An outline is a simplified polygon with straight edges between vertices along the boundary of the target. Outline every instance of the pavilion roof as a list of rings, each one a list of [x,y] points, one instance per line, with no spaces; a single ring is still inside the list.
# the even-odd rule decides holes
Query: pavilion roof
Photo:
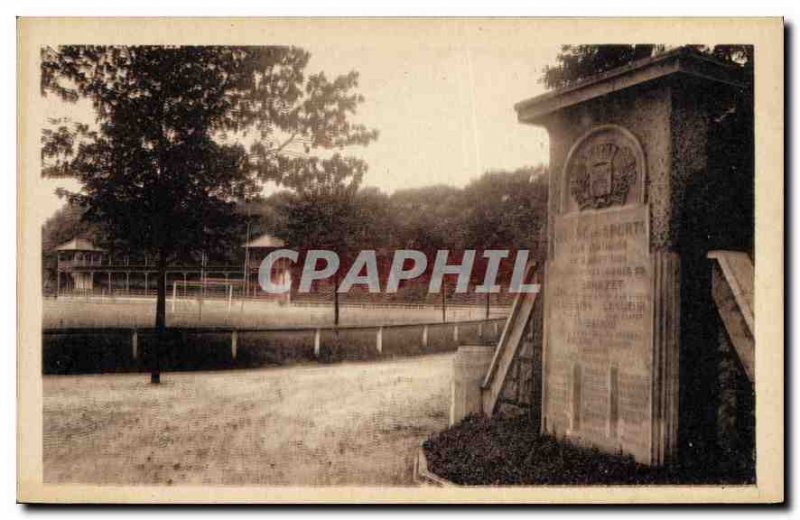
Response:
[[[55,251],[79,251],[102,252],[103,250],[95,246],[90,240],[83,238],[73,238],[73,239],[56,247]]]
[[[242,247],[253,248],[279,248],[285,246],[285,242],[278,238],[272,236],[268,234],[264,234],[242,245]]]

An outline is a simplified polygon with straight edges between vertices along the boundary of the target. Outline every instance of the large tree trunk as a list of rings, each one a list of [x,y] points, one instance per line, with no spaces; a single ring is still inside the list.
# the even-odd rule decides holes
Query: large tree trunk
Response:
[[[160,384],[160,358],[165,346],[166,338],[166,256],[163,250],[159,250],[157,264],[158,279],[157,288],[156,317],[155,323],[156,335],[156,342],[152,353],[151,376],[151,384]]]

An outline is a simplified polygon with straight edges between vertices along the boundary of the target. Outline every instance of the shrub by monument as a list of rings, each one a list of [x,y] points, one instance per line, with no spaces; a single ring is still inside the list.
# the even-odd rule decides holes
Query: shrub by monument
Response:
[[[441,477],[462,485],[663,485],[690,484],[749,484],[755,481],[754,460],[709,453],[705,460],[659,467],[651,467],[634,461],[633,456],[605,454],[596,449],[578,447],[553,437],[540,435],[527,414],[514,417],[494,420],[478,416],[469,416],[460,423],[428,439],[423,446],[430,470]]]

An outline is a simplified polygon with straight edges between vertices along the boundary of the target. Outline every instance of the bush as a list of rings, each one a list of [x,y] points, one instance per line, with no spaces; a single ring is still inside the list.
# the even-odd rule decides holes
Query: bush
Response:
[[[382,357],[395,357],[416,355],[425,353],[427,350],[423,348],[422,339],[423,326],[417,325],[412,325],[408,326],[397,326],[388,328],[384,328],[382,344]]]
[[[459,424],[426,440],[423,446],[428,462],[429,469],[439,476],[458,484],[473,485],[638,485],[699,484],[751,484],[755,482],[754,461],[746,454],[739,454],[739,463],[733,464],[710,453],[707,459],[660,468],[654,468],[637,463],[629,456],[604,454],[595,449],[578,447],[562,440],[538,435],[537,427],[527,414],[519,417],[492,420],[484,417],[472,416],[466,418]]]
[[[236,366],[243,367],[257,367],[315,361],[314,348],[314,330],[275,330],[273,331],[254,331],[240,332],[238,336],[238,342]]]
[[[328,329],[323,329],[321,333],[320,346],[320,362],[331,362],[374,359],[380,356],[376,348],[376,328],[343,328],[338,330]]]
[[[133,359],[131,344],[131,334],[129,330],[118,330],[114,329],[99,333],[95,331],[73,331],[62,333],[44,335],[42,353],[42,369],[44,374],[60,374],[106,372],[119,372],[134,371],[140,369],[140,360]]]

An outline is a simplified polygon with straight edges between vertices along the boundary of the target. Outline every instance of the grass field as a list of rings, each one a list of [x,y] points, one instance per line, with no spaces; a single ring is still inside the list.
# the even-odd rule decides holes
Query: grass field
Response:
[[[167,326],[224,326],[289,328],[325,326],[333,326],[333,306],[283,305],[274,302],[234,300],[230,306],[226,300],[218,299],[203,301],[178,299],[174,304],[171,300],[167,301]],[[134,298],[60,297],[45,299],[43,309],[43,326],[47,328],[66,327],[153,327],[156,299]],[[431,307],[418,308],[398,307],[391,308],[374,306],[341,306],[340,311],[340,325],[365,325],[440,322],[442,318],[441,308]],[[469,307],[453,307],[447,309],[447,321],[459,321],[485,318],[485,308],[481,306]],[[491,317],[506,316],[507,308],[497,307],[491,310]]]
[[[166,373],[160,386],[152,386],[142,374],[44,377],[44,481],[51,483],[154,484],[177,485],[199,484],[332,485],[411,485],[414,448],[428,435],[447,427],[451,354],[439,354],[389,361],[216,372]]]

